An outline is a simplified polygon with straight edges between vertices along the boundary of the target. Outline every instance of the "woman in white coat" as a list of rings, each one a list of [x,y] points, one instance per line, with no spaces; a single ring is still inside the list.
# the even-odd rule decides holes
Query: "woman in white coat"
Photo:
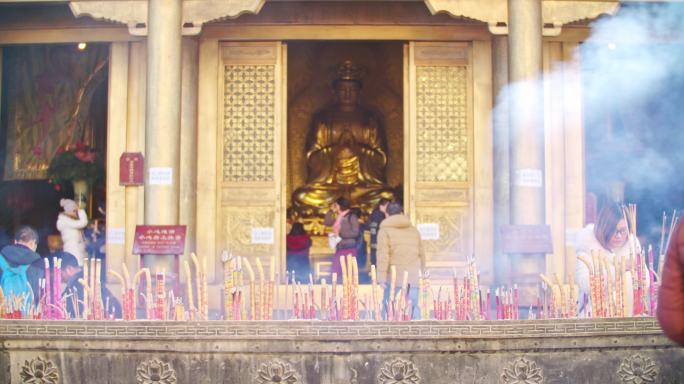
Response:
[[[601,251],[605,255],[608,268],[614,277],[614,266],[616,258],[624,258],[629,259],[630,255],[634,257],[642,250],[639,240],[630,234],[629,228],[623,210],[623,206],[614,202],[609,202],[601,210],[595,224],[590,224],[578,232],[575,244],[577,256],[582,256],[591,261],[591,251]],[[576,281],[579,287],[579,294],[580,306],[585,293],[590,298],[590,273],[585,263],[578,259],[576,263]],[[626,316],[630,316],[633,310],[633,295],[624,293],[625,306],[627,310]],[[624,275],[626,292],[631,292],[633,286],[631,273],[627,270]],[[649,283],[645,278],[644,287]],[[593,266],[594,270],[598,270],[597,266]]]
[[[88,219],[86,213],[83,209],[79,209],[77,204],[73,200],[67,199],[61,199],[60,204],[64,211],[59,214],[57,221],[56,228],[60,231],[63,243],[63,250],[73,255],[77,258],[79,265],[83,265],[83,259],[87,257],[85,240],[83,234],[83,229],[88,225]]]

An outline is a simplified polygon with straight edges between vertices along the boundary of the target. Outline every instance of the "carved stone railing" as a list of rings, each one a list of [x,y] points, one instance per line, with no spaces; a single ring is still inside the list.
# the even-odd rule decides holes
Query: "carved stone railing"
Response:
[[[154,322],[0,321],[0,383],[152,383],[156,384],[189,383],[408,383],[678,383],[684,382],[684,351],[667,341],[654,318],[622,318],[598,320],[567,320],[452,322],[427,321],[403,323],[292,321],[244,322]]]

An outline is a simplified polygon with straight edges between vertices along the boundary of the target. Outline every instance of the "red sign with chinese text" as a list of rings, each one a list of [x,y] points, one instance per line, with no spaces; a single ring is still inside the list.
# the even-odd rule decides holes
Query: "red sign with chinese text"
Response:
[[[184,253],[186,234],[186,226],[182,225],[138,225],[136,227],[132,254],[170,255],[179,255]]]
[[[124,152],[120,158],[120,185],[127,186],[144,185],[144,158],[141,152]]]

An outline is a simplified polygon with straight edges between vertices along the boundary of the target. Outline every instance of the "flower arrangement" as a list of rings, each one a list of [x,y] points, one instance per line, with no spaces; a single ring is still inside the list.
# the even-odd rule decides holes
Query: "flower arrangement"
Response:
[[[104,177],[104,167],[100,154],[92,148],[83,143],[79,142],[71,146],[62,146],[57,149],[55,155],[51,161],[47,171],[49,182],[54,184],[57,191],[62,189],[63,184],[72,182],[76,180],[85,180],[90,186],[99,181]]]

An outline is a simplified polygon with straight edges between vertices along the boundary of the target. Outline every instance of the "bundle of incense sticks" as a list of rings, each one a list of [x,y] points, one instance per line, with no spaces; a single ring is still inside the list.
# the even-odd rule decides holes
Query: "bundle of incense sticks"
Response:
[[[165,271],[163,270],[160,271],[158,270],[155,275],[156,289],[156,303],[155,307],[156,311],[154,318],[160,320],[166,320],[166,301],[165,278]]]
[[[222,255],[223,269],[223,283],[224,306],[223,311],[225,319],[232,319],[233,287],[233,272],[234,268],[233,261],[233,256],[226,251],[223,251]]]
[[[328,299],[327,284],[326,279],[322,279],[321,282],[321,299],[320,312],[319,310],[321,320],[325,320],[328,315],[329,315],[328,308]]]
[[[255,274],[253,269],[249,260],[245,258],[244,261],[245,269],[247,270],[249,282],[249,307],[250,309],[249,314],[246,314],[247,318],[253,320],[257,320],[257,307],[256,298],[257,292],[255,289],[256,284],[255,281]]]
[[[44,259],[45,269],[45,292],[44,296],[45,300],[44,309],[44,317],[47,319],[53,319],[53,308],[52,304],[53,296],[51,292],[52,288],[51,287],[51,273],[49,257]],[[88,260],[87,258],[84,260]]]
[[[352,264],[352,292],[350,296],[352,297],[352,303],[351,305],[353,309],[352,312],[353,313],[352,320],[359,320],[360,316],[359,307],[359,281],[358,262],[355,256],[351,258]]]
[[[122,309],[122,320],[131,320],[129,313],[130,307],[128,302],[129,298],[128,291],[128,286],[126,282],[122,276],[118,273],[111,268],[107,273],[118,279],[122,287],[121,301]]]
[[[386,304],[387,308],[386,313],[387,311],[387,319],[392,320],[394,316],[395,303],[394,300],[395,291],[396,283],[396,268],[393,264],[390,267],[390,285],[389,290],[388,301]]]
[[[202,281],[202,305],[203,309],[202,318],[205,320],[209,320],[209,316],[208,295],[209,297],[208,288],[207,263],[207,257],[202,255],[202,275],[201,273]]]
[[[54,271],[53,276],[53,304],[55,307],[54,315],[54,319],[59,320],[66,318],[63,308],[61,304],[62,290],[61,271],[61,267],[62,259],[54,257],[53,260]]]
[[[349,276],[347,270],[347,266],[345,256],[341,255],[340,258],[340,262],[342,278],[342,295],[343,295],[341,303],[342,315],[342,320],[349,320],[349,311],[348,313],[349,305],[349,287],[348,289],[349,281],[348,283]]]
[[[273,311],[273,300],[274,296],[273,295],[275,280],[275,257],[271,255],[269,266],[269,276],[267,297],[265,313],[265,320],[271,320]],[[312,305],[313,303],[313,291],[312,293]]]
[[[188,316],[189,320],[195,320],[196,310],[194,300],[193,287],[191,270],[188,261],[184,259],[183,264],[184,270],[186,277],[186,288],[187,294],[188,312]]]
[[[198,320],[207,320],[203,317],[205,312],[203,307],[204,301],[204,286],[202,283],[202,270],[200,262],[196,254],[191,252],[191,259],[195,268],[195,276],[197,287],[197,314]]]
[[[370,308],[370,312],[372,319],[376,321],[380,319],[380,312],[378,309],[378,300],[377,277],[377,271],[375,265],[371,265],[370,275],[371,279],[371,293]]]
[[[654,258],[653,249],[651,245],[649,245],[648,252],[648,262],[649,284],[649,299],[650,297],[649,306],[649,314],[653,317],[655,314],[655,310],[657,301],[656,300],[656,284],[654,268]]]
[[[337,273],[333,271],[332,278],[332,289],[329,306],[329,320],[339,320],[338,315],[338,310],[337,305],[338,307],[337,290]]]
[[[256,306],[256,314],[252,316],[254,316],[254,320],[262,320],[266,308],[265,303],[265,278],[263,266],[259,257],[257,257],[256,260],[257,271],[259,279],[258,292],[258,298]]]

